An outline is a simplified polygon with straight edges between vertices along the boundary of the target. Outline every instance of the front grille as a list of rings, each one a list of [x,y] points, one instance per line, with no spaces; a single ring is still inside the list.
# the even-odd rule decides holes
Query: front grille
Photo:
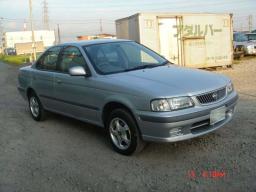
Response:
[[[244,48],[243,45],[237,45],[235,49],[235,53],[237,51],[243,51]]]
[[[222,99],[226,96],[226,88],[222,88],[222,89],[217,90],[210,92],[209,92],[205,94],[200,95],[196,97],[201,104],[207,104],[211,103],[216,102]]]

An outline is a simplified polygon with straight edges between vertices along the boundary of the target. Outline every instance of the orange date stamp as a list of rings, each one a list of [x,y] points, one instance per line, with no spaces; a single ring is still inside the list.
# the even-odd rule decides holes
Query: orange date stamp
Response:
[[[188,178],[193,179],[199,178],[203,178],[216,179],[225,178],[227,175],[225,171],[212,170],[212,171],[207,170],[199,171],[191,170],[187,172],[187,174]]]

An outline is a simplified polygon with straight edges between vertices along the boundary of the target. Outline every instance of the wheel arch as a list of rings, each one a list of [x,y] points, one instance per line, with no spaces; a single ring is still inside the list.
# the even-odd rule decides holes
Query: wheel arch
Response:
[[[135,118],[134,114],[128,105],[123,103],[124,102],[116,101],[110,101],[108,102],[107,102],[104,106],[102,110],[102,116],[101,114],[102,121],[104,124],[105,125],[106,120],[108,116],[109,113],[110,115],[110,112],[116,109],[121,108],[126,110],[131,113],[132,117],[133,115],[133,118]]]
[[[31,87],[28,87],[26,91],[27,100],[32,93],[36,94],[35,90]]]
[[[101,115],[103,125],[106,127],[106,122],[107,118],[111,111],[115,110],[113,109],[117,109],[119,108],[127,110],[131,115],[134,120],[136,125],[137,125],[140,138],[141,136],[142,138],[142,134],[134,112],[129,104],[122,102],[118,101],[110,101],[106,103],[103,108],[102,113],[102,117]]]

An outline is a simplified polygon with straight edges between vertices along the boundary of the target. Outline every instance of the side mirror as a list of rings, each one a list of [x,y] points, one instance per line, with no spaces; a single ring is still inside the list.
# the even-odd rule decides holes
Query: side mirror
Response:
[[[69,74],[72,76],[87,76],[88,75],[84,68],[81,66],[77,66],[69,68]]]

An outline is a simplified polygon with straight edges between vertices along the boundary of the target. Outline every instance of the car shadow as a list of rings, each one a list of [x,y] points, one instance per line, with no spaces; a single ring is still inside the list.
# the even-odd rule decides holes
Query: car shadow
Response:
[[[111,147],[108,141],[107,137],[107,133],[105,129],[101,127],[90,124],[76,119],[59,114],[51,112],[47,112],[47,121],[56,121],[54,122],[58,124],[62,125],[60,124],[66,125],[61,127],[64,129],[69,129],[69,131],[75,130],[74,129],[80,133],[85,134],[88,136],[89,135],[94,138],[97,138],[98,141],[101,142],[102,145],[106,145],[109,149]]]
[[[213,150],[213,151],[218,149],[219,145],[218,143],[222,143],[226,136],[223,136],[223,133],[227,135],[233,123],[231,123],[223,128],[214,132],[195,138],[189,140],[181,141],[173,143],[158,143],[152,142],[147,144],[143,151],[138,154],[134,156],[135,158],[144,159],[144,160],[148,158],[157,160],[165,156],[169,158],[174,155],[179,156],[182,154],[186,154],[190,156],[194,153],[199,150],[208,153],[208,150]],[[50,121],[61,126],[61,129],[65,129],[69,132],[73,132],[73,130],[79,131],[79,133],[84,134],[85,138],[90,136],[94,140],[100,144],[100,146],[108,150],[111,154],[115,154],[111,147],[111,145],[107,137],[107,133],[105,129],[88,123],[71,118],[59,114],[48,112],[47,121]],[[73,136],[75,137],[75,133]]]

